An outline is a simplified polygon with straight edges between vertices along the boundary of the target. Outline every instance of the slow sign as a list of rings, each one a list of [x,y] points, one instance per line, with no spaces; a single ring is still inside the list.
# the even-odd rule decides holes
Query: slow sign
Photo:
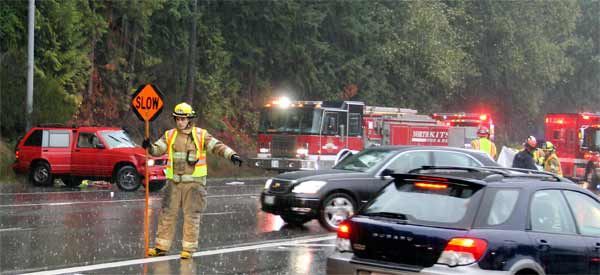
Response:
[[[131,103],[132,110],[133,110],[140,120],[147,121],[152,121],[159,115],[162,110],[164,103],[162,94],[159,89],[155,85],[151,84],[144,84],[139,87],[133,95]]]

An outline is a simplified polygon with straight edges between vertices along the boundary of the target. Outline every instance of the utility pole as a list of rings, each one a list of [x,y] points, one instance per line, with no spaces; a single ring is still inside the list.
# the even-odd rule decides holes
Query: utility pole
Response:
[[[33,87],[34,55],[34,34],[35,12],[35,0],[29,0],[28,26],[28,62],[27,81],[26,120],[26,129],[27,131],[31,128],[33,105]]]

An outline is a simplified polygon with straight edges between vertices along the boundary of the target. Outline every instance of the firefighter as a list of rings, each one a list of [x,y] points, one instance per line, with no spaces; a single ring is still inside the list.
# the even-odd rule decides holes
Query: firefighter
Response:
[[[521,168],[525,169],[538,170],[535,164],[534,156],[533,156],[535,149],[536,151],[537,142],[534,136],[529,136],[526,141],[524,145],[524,149],[515,155],[512,165],[513,168]]]
[[[154,156],[168,155],[168,160],[165,172],[168,183],[162,205],[162,210],[160,214],[154,248],[149,249],[148,256],[164,256],[170,248],[175,231],[180,207],[184,217],[183,230],[182,251],[180,255],[182,259],[190,259],[193,252],[197,250],[201,219],[201,215],[206,207],[206,180],[207,172],[206,153],[209,152],[229,160],[235,165],[242,166],[242,160],[236,152],[209,134],[206,130],[194,126],[191,120],[197,115],[188,103],[181,103],[176,105],[172,114],[177,127],[169,130],[157,141],[151,144],[149,139],[144,140],[142,147],[147,148],[150,154]]]
[[[481,126],[478,130],[477,134],[479,138],[471,141],[471,146],[473,149],[482,151],[486,153],[495,160],[497,152],[495,144],[489,139],[490,135],[490,132],[488,128],[484,126]]]
[[[556,153],[556,150],[553,144],[549,141],[548,141],[543,144],[542,148],[544,151],[545,158],[544,165],[544,171],[551,172],[556,174],[562,177],[562,170],[560,162]]]

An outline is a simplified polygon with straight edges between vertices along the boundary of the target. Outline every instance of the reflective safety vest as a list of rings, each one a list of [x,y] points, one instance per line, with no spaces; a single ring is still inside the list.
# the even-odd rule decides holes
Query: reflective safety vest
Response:
[[[491,141],[486,138],[478,138],[480,139],[473,140],[472,145],[473,149],[479,150],[488,154],[488,155],[493,157],[492,154],[492,145]]]
[[[196,163],[192,175],[186,175],[187,177],[198,178],[202,177],[207,176],[206,152],[206,148],[204,147],[204,143],[206,131],[200,128],[192,127],[191,135],[196,148],[196,152],[194,156]],[[180,152],[173,152],[173,145],[176,139],[177,133],[177,129],[172,129],[165,132],[165,137],[167,141],[167,148],[168,160],[165,171],[165,175],[167,179],[173,180],[174,177],[173,160],[175,154]]]

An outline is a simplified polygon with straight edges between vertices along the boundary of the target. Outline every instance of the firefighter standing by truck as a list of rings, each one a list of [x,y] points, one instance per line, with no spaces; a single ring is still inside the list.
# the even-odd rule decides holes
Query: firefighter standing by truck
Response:
[[[186,103],[177,104],[172,115],[176,123],[176,128],[167,130],[161,139],[152,144],[146,138],[141,146],[148,149],[149,153],[154,156],[158,156],[168,153],[167,167],[165,171],[166,176],[169,181],[163,202],[155,242],[155,247],[148,251],[149,256],[164,256],[170,248],[175,231],[180,207],[184,215],[181,259],[190,259],[193,252],[197,250],[201,219],[201,215],[206,207],[206,182],[207,170],[206,153],[210,152],[229,160],[235,165],[242,166],[242,160],[236,152],[209,134],[206,130],[194,126],[191,120],[196,114],[191,106]]]
[[[521,168],[525,169],[538,170],[536,166],[536,162],[534,158],[534,152],[536,151],[537,141],[534,136],[529,136],[526,141],[524,145],[524,149],[515,155],[512,165],[513,168]]]
[[[544,165],[544,171],[550,172],[560,175],[558,176],[562,176],[562,170],[561,165],[554,146],[550,141],[546,141],[543,145],[542,148],[544,151],[545,158]]]
[[[471,148],[482,151],[486,153],[491,157],[496,160],[497,150],[495,144],[489,139],[490,135],[490,132],[488,128],[484,126],[481,126],[478,130],[477,134],[479,138],[471,141]]]

